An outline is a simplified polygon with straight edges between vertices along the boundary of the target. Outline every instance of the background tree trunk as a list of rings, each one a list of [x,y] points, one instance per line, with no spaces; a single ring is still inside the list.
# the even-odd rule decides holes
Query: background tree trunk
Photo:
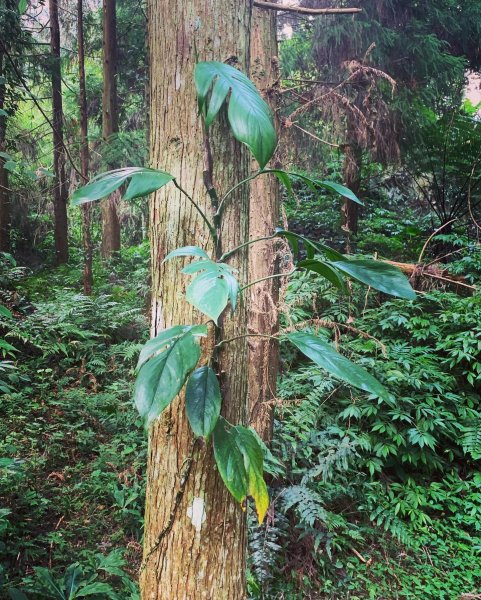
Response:
[[[273,401],[276,396],[276,384],[279,358],[278,353],[278,342],[269,338],[253,337],[249,341],[249,416],[250,424],[267,443],[272,438],[273,416]],[[274,111],[276,107],[276,96],[273,87],[278,79],[276,12],[255,8],[253,10],[251,36],[251,78]],[[271,235],[279,224],[280,212],[280,193],[278,181],[275,176],[269,175],[256,178],[251,183],[250,218],[250,238],[256,238]],[[258,283],[250,288],[249,321],[249,332],[273,335],[278,332],[279,322],[278,308],[279,294],[279,279],[275,278]],[[249,280],[254,281],[279,273],[279,263],[278,240],[271,240],[251,245],[249,253]],[[256,162],[252,169],[259,169]]]
[[[78,47],[79,73],[79,99],[80,127],[81,147],[80,151],[81,167],[81,174],[86,182],[88,179],[89,151],[88,142],[88,123],[87,102],[85,72],[85,54],[84,35],[83,12],[83,0],[78,0],[77,7]],[[83,276],[84,294],[89,296],[92,291],[93,280],[92,265],[91,220],[91,204],[87,203],[82,206],[82,229],[84,260]]]
[[[242,600],[245,596],[245,569],[246,527],[245,514],[231,496],[218,475],[210,445],[195,444],[179,397],[151,427],[149,439],[148,480],[146,499],[144,562],[141,571],[141,593],[143,600]],[[250,0],[150,0],[148,7],[149,27],[151,122],[151,165],[174,174],[204,210],[210,213],[210,204],[203,182],[203,131],[198,115],[193,75],[197,50],[200,60],[236,60],[241,69],[248,65]],[[179,260],[162,263],[164,256],[176,247],[194,243],[213,252],[212,244],[205,226],[193,207],[170,185],[154,195],[151,205],[152,274],[152,334],[173,324],[206,321],[181,297],[188,279],[181,274]],[[244,338],[224,346],[218,358],[223,400],[222,414],[233,423],[245,422],[247,415],[247,348]],[[209,129],[214,159],[214,182],[221,193],[249,173],[247,150],[235,141],[223,120]],[[224,249],[244,242],[248,236],[248,189],[243,186],[230,200],[224,214],[222,233]],[[240,307],[234,316],[223,321],[223,337],[228,338],[247,328],[246,308]],[[187,515],[194,498],[201,499],[205,507],[205,520],[199,532]],[[244,280],[247,272],[247,253],[239,253],[233,262]]]
[[[10,236],[10,204],[9,191],[8,172],[4,167],[5,159],[0,156],[0,251],[4,252],[9,251],[10,245],[9,234]],[[1,83],[4,69],[4,57],[0,53],[0,109],[4,109],[5,103],[5,84]],[[0,115],[0,152],[6,152],[6,117]]]
[[[116,74],[117,76],[117,43],[116,10],[116,0],[103,0],[103,105],[102,132],[104,143],[108,143],[112,135],[118,132],[118,107]],[[101,202],[102,218],[102,256],[107,259],[120,250],[120,224],[116,207],[121,193],[117,192]],[[110,163],[108,168],[115,168],[118,166]]]
[[[55,177],[53,194],[54,206],[54,230],[56,257],[57,264],[62,264],[68,262],[68,226],[67,209],[68,193],[65,175],[63,127],[63,115],[61,78],[60,35],[58,4],[58,0],[49,0],[49,6],[51,57],[52,108],[54,173]]]
[[[361,172],[362,150],[356,143],[347,143],[344,149],[343,178],[344,184],[357,195],[359,195],[361,180]],[[342,227],[347,233],[348,238],[347,247],[347,251],[350,252],[350,236],[358,233],[359,205],[345,198],[342,209]]]

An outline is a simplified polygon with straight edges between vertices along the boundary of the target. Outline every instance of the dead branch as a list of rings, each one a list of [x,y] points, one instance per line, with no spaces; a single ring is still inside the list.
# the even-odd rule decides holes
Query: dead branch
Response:
[[[337,15],[350,14],[356,14],[362,12],[362,9],[358,8],[327,8],[317,9],[293,6],[278,4],[261,0],[254,0],[253,5],[258,8],[286,12],[290,12],[314,16],[327,15],[333,14]]]

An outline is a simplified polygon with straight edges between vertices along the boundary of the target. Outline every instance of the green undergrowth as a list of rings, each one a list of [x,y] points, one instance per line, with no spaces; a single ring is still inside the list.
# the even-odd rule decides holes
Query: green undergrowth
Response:
[[[15,280],[15,295],[5,286],[6,301],[14,314],[14,322],[2,320],[1,327],[7,341],[18,350],[13,353],[16,369],[9,378],[10,392],[1,397],[2,417],[0,424],[0,531],[1,597],[17,599],[56,598],[133,599],[138,597],[136,578],[141,555],[146,454],[146,442],[142,424],[132,406],[133,372],[139,349],[148,336],[147,302],[148,276],[148,247],[140,247],[123,252],[123,256],[106,266],[95,264],[96,286],[91,298],[81,295],[81,265],[72,264],[56,270],[46,270]]]

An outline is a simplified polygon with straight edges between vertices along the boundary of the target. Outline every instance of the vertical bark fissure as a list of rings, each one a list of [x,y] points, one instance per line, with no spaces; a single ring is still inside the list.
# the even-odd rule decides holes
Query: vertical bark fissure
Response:
[[[191,457],[192,437],[183,406],[183,397],[178,397],[150,429],[145,528],[144,557],[148,558],[141,573],[141,591],[143,600],[240,600],[245,597],[245,564],[246,530],[245,515],[226,489],[217,472],[210,444],[197,443],[188,476],[184,479],[186,462]],[[204,143],[202,125],[198,116],[193,76],[196,48],[200,60],[226,60],[235,57],[240,68],[248,67],[250,0],[150,0],[148,5],[150,68],[150,148],[151,166],[171,172],[206,213],[211,214],[210,200],[203,181],[203,163]],[[162,264],[164,256],[175,247],[194,244],[214,253],[212,240],[202,219],[174,186],[169,186],[154,194],[151,205],[152,277],[152,334],[175,324],[205,321],[182,297],[189,279],[180,273],[181,261],[175,260]],[[247,415],[247,347],[244,339],[220,349],[218,356],[219,373],[223,394],[223,415],[233,423],[245,422]],[[210,127],[210,140],[214,159],[213,180],[220,194],[248,174],[249,164],[246,150],[231,137],[225,119]],[[248,237],[248,190],[244,187],[235,194],[224,214],[221,232],[224,248],[238,246]],[[234,317],[226,317],[222,324],[222,336],[226,338],[247,327],[246,306],[238,308]],[[196,530],[186,513],[194,498],[202,498],[205,508],[205,519],[200,531]],[[232,260],[244,282],[247,274],[247,253],[239,253]],[[207,341],[202,361],[207,361],[213,343],[212,335]]]
[[[54,231],[56,258],[57,265],[68,262],[68,225],[67,208],[68,194],[65,171],[63,127],[63,112],[62,97],[60,33],[58,4],[58,0],[49,0],[51,60],[52,108],[53,142],[54,184],[53,192],[54,210]]]
[[[274,402],[276,394],[276,384],[278,365],[278,341],[269,338],[252,337],[249,341],[249,421],[264,441],[270,441],[272,435]],[[253,8],[251,39],[251,77],[275,113],[276,103],[275,85],[278,79],[276,12]],[[250,237],[255,238],[271,235],[279,224],[280,210],[280,195],[278,182],[276,177],[269,175],[256,178],[251,183],[250,220]],[[250,289],[249,320],[249,333],[273,335],[278,332],[279,322],[278,308],[279,294],[279,278],[273,278],[254,285]],[[270,240],[251,245],[249,252],[249,280],[254,281],[279,273],[279,253],[277,240]],[[254,164],[253,169],[259,168]]]
[[[85,182],[88,178],[89,154],[88,139],[88,122],[87,101],[85,71],[85,51],[84,36],[83,13],[83,0],[78,0],[77,6],[78,28],[78,49],[79,71],[79,101],[80,123],[81,149],[80,147],[81,173]],[[82,237],[84,257],[83,278],[84,295],[90,295],[92,291],[93,280],[92,265],[91,219],[91,206],[89,202],[82,206]]]
[[[117,86],[117,34],[116,11],[116,0],[103,0],[103,62],[102,135],[104,143],[108,143],[112,136],[118,132],[118,109]],[[119,251],[121,246],[120,231],[120,225],[118,213],[118,202],[121,194],[117,191],[101,202],[102,220],[102,256],[106,259],[111,258],[114,253]],[[115,168],[119,165],[109,164],[109,168]]]

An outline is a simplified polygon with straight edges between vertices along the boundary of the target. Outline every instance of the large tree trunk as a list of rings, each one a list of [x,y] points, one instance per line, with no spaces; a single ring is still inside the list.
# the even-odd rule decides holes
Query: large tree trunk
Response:
[[[117,53],[116,0],[103,0],[103,109],[102,132],[104,143],[108,143],[112,135],[118,132],[118,110],[117,87]],[[120,224],[117,210],[117,206],[120,195],[116,192],[101,202],[102,218],[102,256],[107,259],[120,250]],[[119,165],[110,164],[108,168],[115,168]]]
[[[362,150],[355,142],[346,144],[344,151],[343,176],[345,186],[352,190],[357,195],[359,194],[361,181],[361,170]],[[342,227],[347,234],[347,251],[351,252],[351,236],[357,234],[358,230],[359,210],[359,204],[345,198],[342,209]]]
[[[10,206],[8,172],[4,167],[5,159],[0,156],[0,251],[5,252],[9,250],[10,218]],[[0,53],[0,109],[4,109],[5,95],[5,84],[1,82],[3,81],[4,57]],[[5,152],[6,148],[6,117],[0,115],[0,152]]]
[[[78,45],[79,73],[79,103],[81,147],[80,151],[81,167],[81,174],[85,182],[88,180],[89,150],[88,143],[88,123],[87,102],[85,72],[85,53],[84,36],[83,13],[83,0],[78,0],[77,7]],[[92,291],[93,280],[92,265],[91,220],[91,203],[85,203],[82,208],[82,229],[84,260],[83,277],[84,295],[90,295]]]
[[[55,177],[53,194],[54,206],[54,231],[56,258],[57,265],[68,262],[68,226],[67,209],[68,193],[65,175],[63,127],[63,119],[60,48],[60,33],[58,7],[58,0],[49,0],[49,6],[51,57],[52,108],[54,173]]]
[[[250,425],[255,428],[262,439],[268,443],[272,436],[274,400],[276,396],[276,384],[279,358],[277,341],[269,338],[252,337],[249,341],[249,411]],[[276,96],[273,87],[278,79],[276,12],[254,8],[252,20],[251,39],[251,77],[273,110],[276,108]],[[271,235],[279,224],[280,210],[280,192],[276,176],[269,175],[255,178],[251,184],[250,217],[250,238],[262,237]],[[272,335],[277,333],[279,325],[278,305],[279,295],[279,278],[271,278],[258,283],[250,288],[249,322],[249,333]],[[278,274],[279,270],[278,240],[271,240],[258,243],[250,246],[249,259],[249,280],[254,281]],[[257,162],[252,168],[258,169]]]
[[[148,480],[146,499],[144,562],[141,571],[141,593],[143,600],[242,600],[245,596],[246,516],[226,489],[217,472],[210,444],[195,444],[179,397],[151,427],[149,438]],[[199,60],[224,60],[236,58],[240,69],[248,66],[250,0],[150,0],[148,6],[150,63],[151,133],[151,165],[174,174],[202,208],[209,213],[210,205],[203,182],[203,131],[198,115],[193,75],[197,51]],[[152,334],[173,324],[206,321],[181,297],[188,279],[180,273],[179,260],[161,264],[167,252],[179,246],[194,244],[213,251],[206,228],[195,209],[170,185],[154,195],[151,205],[152,272]],[[224,346],[217,356],[223,396],[222,414],[233,423],[245,422],[247,417],[247,346],[243,338]],[[225,191],[249,173],[249,162],[245,148],[234,141],[224,121],[209,128],[214,160],[214,181],[219,191]],[[244,242],[248,236],[248,189],[244,185],[229,201],[223,218],[222,237],[224,250]],[[245,307],[240,307],[235,316],[224,320],[222,335],[224,340],[246,330],[247,316]],[[202,499],[206,518],[198,532],[187,515],[194,499]],[[238,253],[233,261],[242,279],[246,277],[248,253]]]

